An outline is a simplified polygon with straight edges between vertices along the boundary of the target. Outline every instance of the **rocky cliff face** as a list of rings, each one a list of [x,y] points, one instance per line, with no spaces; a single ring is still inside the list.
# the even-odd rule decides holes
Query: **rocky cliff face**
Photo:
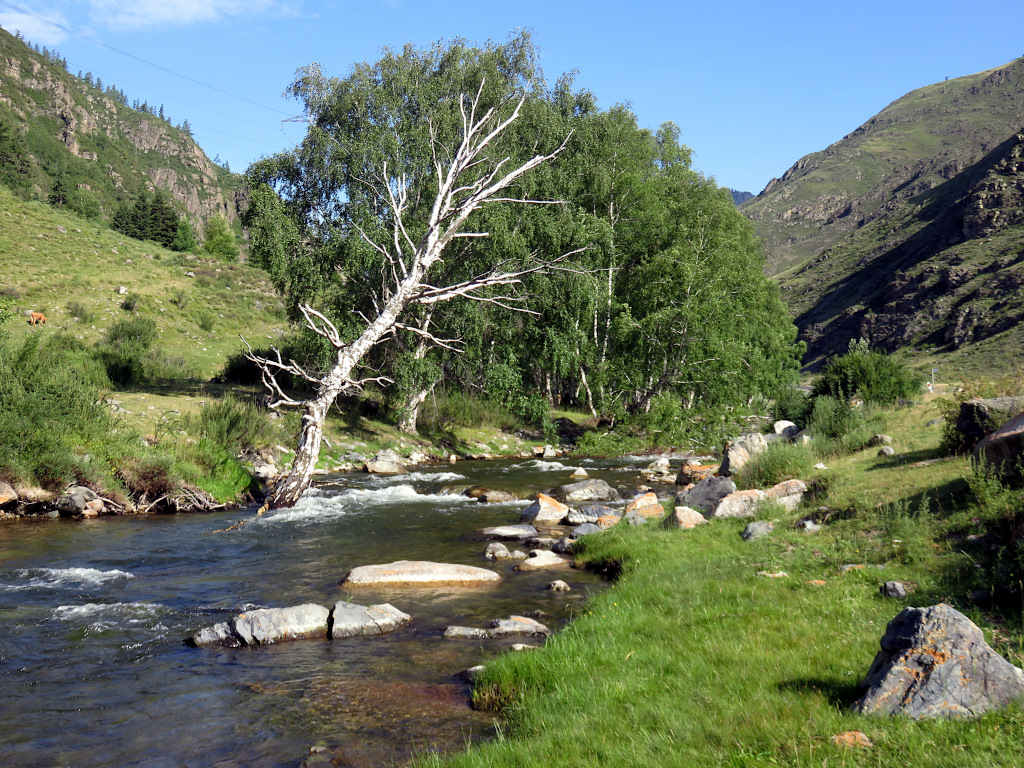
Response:
[[[47,148],[56,141],[69,153],[65,165],[77,186],[94,196],[108,217],[122,200],[144,190],[165,189],[201,234],[207,219],[219,214],[232,221],[238,218],[240,177],[228,173],[214,165],[188,135],[153,114],[136,111],[67,72],[59,61],[39,55],[19,40],[0,29],[0,116],[6,110],[25,131],[36,136],[31,146]],[[55,170],[54,151],[50,149],[33,157],[36,164],[36,194],[46,196]]]
[[[849,339],[861,337],[886,350],[924,344],[953,350],[1024,328],[1024,133],[1016,132],[980,160],[929,191],[888,206],[887,213],[832,246],[782,282],[784,297],[797,314],[797,324],[809,346],[808,363],[844,349]]]

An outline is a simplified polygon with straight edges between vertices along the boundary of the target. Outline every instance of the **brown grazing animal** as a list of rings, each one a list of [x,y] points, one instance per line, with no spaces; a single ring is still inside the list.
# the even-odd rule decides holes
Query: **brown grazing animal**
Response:
[[[29,325],[35,325],[40,323],[45,324],[47,319],[44,313],[38,312],[29,312]]]

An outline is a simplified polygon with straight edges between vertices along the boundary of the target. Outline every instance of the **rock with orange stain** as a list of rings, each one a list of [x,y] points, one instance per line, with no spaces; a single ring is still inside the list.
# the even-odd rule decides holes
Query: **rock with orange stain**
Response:
[[[830,739],[836,746],[851,747],[869,748],[874,745],[867,736],[861,731],[850,731],[835,735]]]
[[[903,715],[916,719],[940,717],[949,718],[974,718],[991,709],[1004,706],[1024,695],[1024,672],[996,653],[985,641],[981,630],[965,616],[945,603],[925,608],[907,607],[890,622],[880,644],[881,648],[862,683],[867,692],[851,706],[853,710],[862,714]]]
[[[672,513],[669,514],[662,523],[663,527],[674,529],[690,530],[699,525],[706,524],[708,520],[699,512],[689,507],[681,505],[676,505]]]
[[[664,509],[660,503],[656,494],[652,492],[646,493],[631,500],[625,505],[624,516],[633,512],[640,515],[645,518],[659,517],[665,514]]]
[[[818,587],[825,586],[827,582],[825,580],[818,579],[814,580],[810,580],[806,584]]]
[[[521,522],[536,525],[559,525],[568,514],[571,508],[554,498],[542,493],[538,493],[535,501],[521,513]]]

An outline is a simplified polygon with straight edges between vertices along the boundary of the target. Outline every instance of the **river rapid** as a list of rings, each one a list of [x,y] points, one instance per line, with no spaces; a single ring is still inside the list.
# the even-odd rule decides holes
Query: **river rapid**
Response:
[[[541,610],[552,630],[562,626],[603,583],[587,571],[517,573],[510,563],[489,563],[482,557],[486,544],[471,535],[482,527],[515,523],[528,501],[483,505],[458,493],[470,484],[507,489],[524,496],[569,481],[570,467],[581,465],[614,485],[634,485],[640,458],[596,461],[503,460],[424,468],[405,476],[335,475],[307,492],[296,507],[256,517],[252,508],[216,514],[64,520],[26,520],[0,524],[0,764],[7,766],[298,766],[313,744],[325,745],[340,766],[391,765],[420,750],[456,748],[493,734],[494,717],[469,708],[470,690],[457,673],[505,650],[515,640],[445,641],[441,634],[449,624],[484,627],[494,619]],[[190,648],[182,640],[200,629],[248,609],[315,602],[330,607],[340,598],[363,604],[389,602],[413,617],[412,625],[385,636],[296,641],[255,648]],[[498,587],[467,590],[345,590],[338,584],[352,567],[403,559],[461,563],[490,567],[506,577]],[[568,581],[574,591],[560,595],[543,589],[554,577]],[[236,530],[213,533],[243,520]]]

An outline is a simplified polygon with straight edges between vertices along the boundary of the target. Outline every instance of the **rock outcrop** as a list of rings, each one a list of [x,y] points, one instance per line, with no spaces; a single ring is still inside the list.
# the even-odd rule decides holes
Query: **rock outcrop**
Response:
[[[993,651],[985,641],[981,630],[962,614],[945,603],[925,608],[906,608],[889,623],[881,642],[881,648],[861,685],[868,690],[853,705],[853,710],[862,714],[903,715],[913,718],[974,718],[991,709],[1005,705],[1024,696],[1024,672]]]
[[[973,455],[997,472],[1001,479],[1008,484],[1019,485],[1024,481],[1024,433],[1024,412],[1018,414],[980,441],[974,449]]]

